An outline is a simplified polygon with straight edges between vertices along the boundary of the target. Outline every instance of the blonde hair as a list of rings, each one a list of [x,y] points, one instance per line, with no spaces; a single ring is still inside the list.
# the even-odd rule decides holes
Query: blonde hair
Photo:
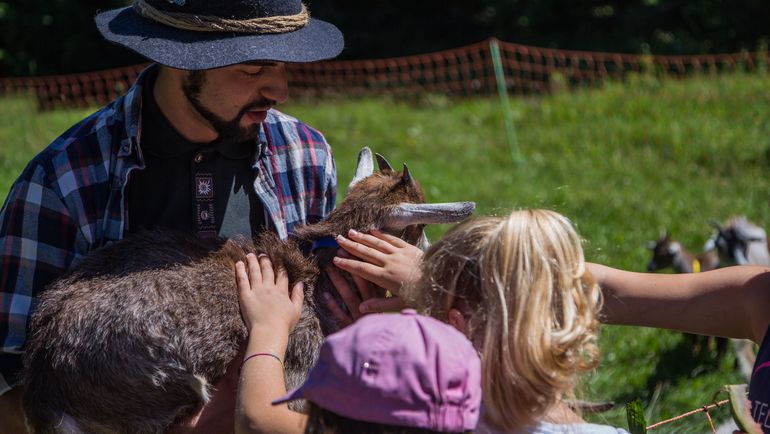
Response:
[[[508,430],[522,429],[539,420],[566,395],[571,396],[578,382],[579,373],[592,369],[599,363],[596,343],[598,328],[597,314],[601,304],[601,293],[593,278],[586,271],[581,242],[570,221],[560,214],[546,210],[515,210],[508,218],[487,217],[468,221],[454,228],[428,250],[424,258],[422,279],[407,291],[407,296],[428,315],[447,321],[450,309],[459,309],[465,317],[468,335],[482,354],[484,417],[491,425]]]

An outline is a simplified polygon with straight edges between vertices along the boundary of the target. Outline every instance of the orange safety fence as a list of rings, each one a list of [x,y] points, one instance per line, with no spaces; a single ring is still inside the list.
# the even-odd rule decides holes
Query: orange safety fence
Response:
[[[491,39],[472,45],[426,54],[376,60],[335,60],[304,64],[288,64],[287,68],[292,95],[305,98],[333,95],[355,96],[386,95],[396,98],[412,98],[427,94],[441,94],[453,97],[464,97],[489,95],[495,92],[497,84],[490,45]],[[668,56],[636,55],[541,48],[499,41],[501,63],[507,91],[514,94],[532,94],[545,93],[555,89],[594,86],[608,79],[621,79],[629,72],[646,72],[662,76],[681,77],[692,74],[766,70],[768,65],[768,52],[708,55]],[[94,72],[54,76],[19,78],[0,78],[0,94],[34,93],[41,109],[103,105],[126,91],[146,64]]]

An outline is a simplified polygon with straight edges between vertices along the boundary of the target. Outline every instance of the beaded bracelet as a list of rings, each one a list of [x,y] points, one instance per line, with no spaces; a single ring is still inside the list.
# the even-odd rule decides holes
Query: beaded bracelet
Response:
[[[285,370],[284,362],[281,359],[281,358],[276,355],[271,353],[267,353],[263,352],[264,353],[255,353],[250,355],[245,358],[244,359],[240,367],[241,371],[246,362],[251,359],[258,356],[268,356],[274,358],[281,364],[282,370]]]

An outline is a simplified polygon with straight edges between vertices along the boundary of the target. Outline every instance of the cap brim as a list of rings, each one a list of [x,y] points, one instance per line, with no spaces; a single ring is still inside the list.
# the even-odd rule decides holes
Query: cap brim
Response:
[[[302,63],[334,58],[341,52],[344,46],[344,39],[341,32],[332,24],[313,18],[302,28],[292,32],[273,34],[253,34],[210,32],[198,32],[178,29],[155,22],[140,16],[131,6],[99,13],[95,18],[97,28],[108,41],[124,46],[158,63],[175,68],[189,70],[211,69],[251,61],[259,60]]]
[[[278,405],[297,400],[301,399],[305,399],[302,388],[301,386],[296,389],[277,399],[272,401],[271,405]]]

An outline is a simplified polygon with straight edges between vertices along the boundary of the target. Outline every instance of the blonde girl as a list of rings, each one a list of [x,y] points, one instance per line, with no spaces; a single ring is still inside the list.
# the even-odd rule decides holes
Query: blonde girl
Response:
[[[338,238],[341,247],[350,254],[336,260],[337,266],[392,291],[401,291],[402,300],[431,316],[448,322],[467,335],[481,353],[484,412],[477,432],[502,433],[610,433],[625,432],[611,427],[588,424],[564,404],[565,399],[573,395],[582,374],[596,367],[599,359],[596,343],[598,328],[597,314],[602,302],[600,289],[586,269],[581,241],[569,220],[560,214],[545,210],[521,210],[503,218],[489,217],[471,220],[456,226],[425,253],[419,273],[407,265],[420,255],[414,249],[392,237],[378,232],[370,234],[350,233],[350,238]],[[394,300],[373,299],[363,303],[363,310],[378,310],[376,303],[394,303]]]

